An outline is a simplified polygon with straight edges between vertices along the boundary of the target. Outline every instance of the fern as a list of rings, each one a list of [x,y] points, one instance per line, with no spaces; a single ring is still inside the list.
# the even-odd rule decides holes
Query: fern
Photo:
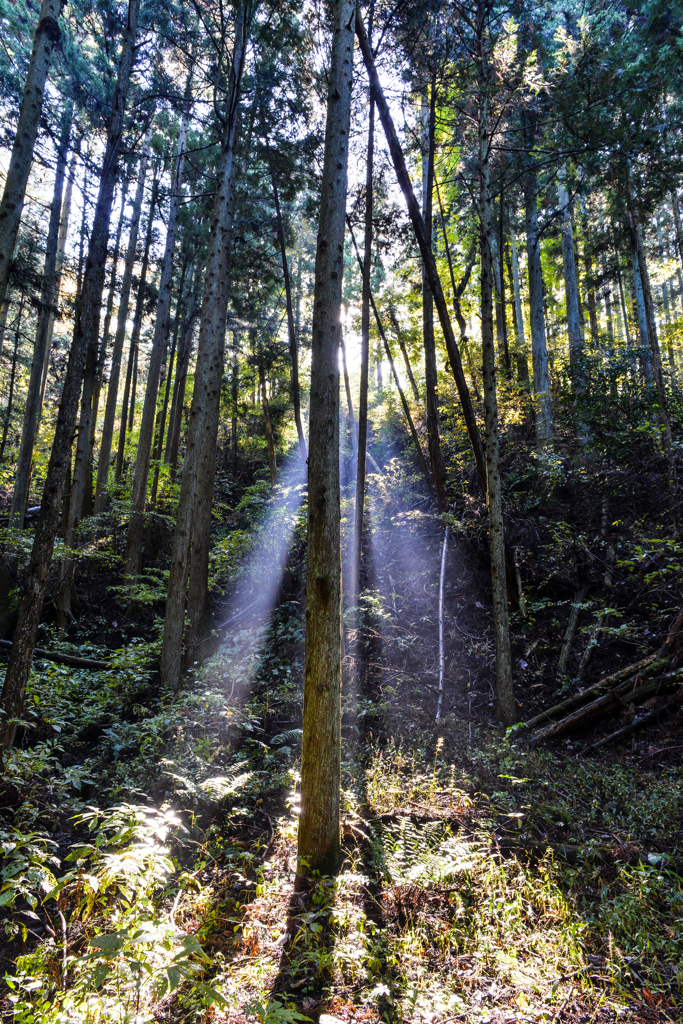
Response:
[[[296,729],[291,729],[275,736],[270,741],[270,747],[290,746],[300,741],[304,731],[300,728]]]
[[[447,823],[438,820],[415,826],[407,817],[402,817],[395,826],[383,825],[376,829],[375,854],[388,882],[394,884],[442,882],[474,867],[484,854],[480,844],[456,839]]]

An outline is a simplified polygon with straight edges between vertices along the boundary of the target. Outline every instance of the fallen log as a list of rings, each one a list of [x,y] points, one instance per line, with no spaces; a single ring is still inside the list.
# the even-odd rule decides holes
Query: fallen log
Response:
[[[631,680],[573,712],[562,719],[531,736],[528,741],[531,747],[553,738],[593,717],[616,706],[622,706],[632,703],[638,703],[663,690],[667,691],[676,687],[683,676],[683,670],[678,670],[629,692],[628,687]]]
[[[94,670],[105,670],[112,667],[110,663],[92,659],[88,659],[66,654],[54,652],[50,652],[38,647],[34,649],[34,658],[48,660],[56,663],[63,664],[74,667],[86,668]],[[0,648],[4,649],[11,650],[12,646],[12,641],[0,640]]]
[[[664,853],[656,853],[645,851],[630,851],[617,847],[604,847],[588,848],[567,844],[562,844],[509,837],[498,839],[497,845],[502,852],[512,854],[520,852],[527,852],[541,858],[550,850],[570,863],[576,863],[582,861],[610,864],[620,860],[631,862],[636,859],[640,863],[673,871],[679,873],[683,872],[683,859]]]
[[[629,679],[649,666],[653,665],[657,657],[655,653],[637,662],[625,667],[587,687],[547,710],[542,712],[523,724],[526,729],[533,729],[538,725],[549,720],[581,703],[590,695],[605,689],[611,689],[621,682]]]
[[[590,751],[597,749],[612,741],[620,738],[635,731],[665,711],[672,705],[668,702],[648,714],[636,718],[630,723],[615,731],[600,740],[586,746],[574,756],[575,758],[583,755]]]

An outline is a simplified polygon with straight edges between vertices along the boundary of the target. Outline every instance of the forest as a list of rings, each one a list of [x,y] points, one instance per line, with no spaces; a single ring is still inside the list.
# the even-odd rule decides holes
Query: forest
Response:
[[[14,1024],[409,1024],[649,1024],[683,1021],[683,79],[683,4],[649,0],[0,0],[0,1017]]]

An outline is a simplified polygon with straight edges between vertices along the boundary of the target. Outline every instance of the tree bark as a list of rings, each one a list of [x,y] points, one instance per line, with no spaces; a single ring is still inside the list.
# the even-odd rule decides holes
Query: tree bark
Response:
[[[55,308],[59,301],[63,268],[70,215],[76,164],[80,153],[80,139],[78,139],[73,151],[67,175],[61,212],[58,239],[55,275],[54,296]],[[54,307],[49,318],[43,373],[41,381],[40,400],[42,405],[45,395],[52,343],[55,318],[55,312]]]
[[[489,56],[486,49],[487,2],[479,2],[477,8],[477,40],[479,75],[479,151],[478,156],[481,286],[482,357],[485,421],[487,484],[487,498],[495,644],[496,650],[496,686],[498,719],[507,727],[516,721],[516,708],[512,683],[512,671],[506,579],[505,546],[502,507],[502,485],[500,471],[494,334],[493,327],[493,264],[489,154],[491,143],[489,132]]]
[[[93,392],[92,407],[86,464],[87,486],[86,502],[84,506],[84,515],[92,514],[92,495],[93,462],[99,406],[105,366],[110,339],[110,329],[116,288],[121,239],[129,181],[127,176],[122,183],[121,198],[121,207],[113,251],[109,290],[100,346],[98,356]]]
[[[437,390],[438,382],[434,328],[433,298],[426,266],[423,259],[422,276],[423,339],[425,357],[426,407],[430,462],[439,512],[447,508],[447,499],[445,489],[443,457],[441,447]],[[433,73],[429,102],[423,99],[423,121],[426,129],[423,133],[423,204],[422,209],[427,243],[431,251],[432,243],[432,201],[434,174],[436,86]]]
[[[137,382],[138,351],[144,308],[145,293],[155,209],[158,196],[158,179],[155,174],[153,183],[138,287],[130,341],[129,355],[123,401],[121,413],[115,474],[115,481],[119,482],[122,474],[124,460],[126,433],[132,431],[135,403],[135,394]]]
[[[265,371],[262,356],[259,356],[258,366],[259,382],[265,433],[266,437],[271,487],[274,488],[277,481],[277,473],[276,456],[272,425],[268,403],[266,388],[266,382]]]
[[[412,187],[405,160],[379,78],[361,19],[356,19],[356,32],[363,58],[374,93],[378,111],[387,140],[396,176],[404,196],[415,235],[426,270],[434,301],[436,305],[451,367],[457,387],[482,489],[486,493],[486,473],[477,424],[462,366],[458,349],[433,254],[426,235],[424,222]]]
[[[518,380],[522,382],[527,382],[529,378],[528,365],[525,350],[526,340],[525,342],[524,324],[521,295],[518,255],[515,236],[511,226],[510,231],[512,277],[513,282],[516,328],[515,360],[516,360]]]
[[[21,338],[21,328],[23,312],[25,301],[25,295],[22,291],[16,318],[12,361],[10,375],[9,388],[4,420],[3,427],[2,437],[0,441],[0,465],[4,460],[4,456],[9,426],[12,414],[17,365],[19,343]]]
[[[640,342],[640,361],[643,374],[646,381],[651,381],[653,377],[653,370],[650,355],[650,343],[647,313],[645,303],[636,234],[633,230],[629,230],[631,245],[632,267],[634,290]]]
[[[57,20],[61,9],[61,0],[42,0],[21,102],[18,122],[0,206],[0,308],[5,301],[12,261],[38,129],[42,111],[44,91],[54,46],[61,41],[61,30]]]
[[[195,290],[192,307],[181,328],[181,341],[178,349],[176,375],[173,393],[166,450],[164,458],[170,467],[171,480],[175,479],[179,454],[180,438],[187,377],[192,350],[193,337],[196,320],[201,312],[201,294],[200,287],[202,279],[201,271],[198,267],[195,273]]]
[[[235,32],[228,86],[224,102],[226,108],[213,214],[210,228],[193,397],[189,418],[187,442],[171,560],[160,668],[161,684],[176,692],[181,685],[181,657],[193,515],[197,490],[198,462],[203,446],[207,388],[210,381],[221,377],[215,373],[216,365],[222,365],[227,310],[234,192],[234,151],[237,128],[237,115],[248,34],[252,13],[251,4],[235,5]]]
[[[300,389],[298,358],[298,340],[295,328],[291,289],[291,283],[286,248],[283,223],[276,178],[271,153],[268,147],[269,164],[276,217],[277,231],[281,254],[286,304],[290,357],[291,361],[290,378],[291,390],[295,421],[302,460],[305,467],[308,458],[304,433],[301,416]]]
[[[40,300],[30,375],[24,413],[24,419],[10,512],[10,525],[19,528],[23,528],[29,493],[33,452],[41,411],[41,388],[46,355],[50,320],[54,310],[57,255],[62,199],[67,162],[67,154],[73,114],[73,104],[68,101],[63,112],[59,143],[58,142],[55,176],[46,244]]]
[[[386,334],[371,290],[369,290],[369,298],[377,327],[401,401],[421,469],[423,473],[431,499],[435,501],[436,497],[433,487],[428,465],[421,448],[419,440],[405,395],[402,389]],[[364,264],[359,253],[350,219],[349,228],[362,276],[364,272]],[[350,389],[348,389],[350,415],[354,414],[350,402]]]
[[[121,363],[130,300],[130,296],[143,198],[145,180],[150,153],[150,127],[142,149],[138,173],[137,189],[132,208],[129,230],[128,242],[120,293],[117,318],[117,326],[112,353],[106,404],[99,455],[95,502],[95,514],[103,513],[106,503],[110,462],[116,412]]]
[[[677,479],[676,465],[661,358],[656,326],[655,315],[650,283],[640,226],[633,214],[629,210],[629,221],[638,257],[642,289],[647,321],[647,326],[652,356],[652,368],[657,392],[658,406],[658,413],[661,425],[663,446],[668,465],[668,484],[674,507],[676,511]]]
[[[543,299],[543,286],[537,202],[537,182],[535,170],[528,170],[523,181],[525,200],[530,321],[531,332],[533,373],[536,404],[536,439],[541,449],[551,443],[553,434],[553,416],[551,399]]]
[[[141,569],[144,531],[144,515],[151,458],[161,368],[167,347],[170,324],[171,298],[174,253],[180,204],[187,133],[189,124],[192,72],[190,72],[185,92],[186,107],[181,121],[171,182],[171,196],[166,222],[167,231],[161,273],[155,323],[137,451],[137,455],[133,477],[131,512],[127,537],[125,575],[131,579],[138,577]]]
[[[402,330],[400,326],[394,308],[390,307],[388,313],[403,356],[407,374],[411,385],[412,392],[416,402],[420,404],[420,397],[412,369]]]
[[[301,809],[298,832],[298,874],[316,870],[326,873],[337,871],[340,855],[341,709],[341,561],[339,451],[339,362],[341,295],[343,274],[345,214],[354,41],[354,19],[359,25],[354,0],[335,0],[321,197],[317,242],[313,312],[309,452],[308,552],[306,592],[306,633],[301,789]]]
[[[66,371],[54,438],[34,541],[18,615],[12,650],[2,692],[3,724],[3,748],[12,744],[23,704],[46,588],[76,419],[87,349],[93,336],[97,339],[109,227],[117,166],[122,137],[125,108],[135,52],[140,0],[129,0],[117,81],[114,93],[106,147],[101,172],[100,185],[82,291],[76,307],[73,338]]]
[[[561,225],[565,292],[570,362],[575,379],[582,355],[582,340],[580,307],[574,248],[574,244],[570,205],[566,182],[566,166],[562,165],[558,172],[558,200],[561,211]],[[575,380],[575,386],[579,383]]]
[[[370,298],[372,265],[373,217],[375,102],[371,91],[368,118],[368,139],[366,155],[365,210],[364,233],[364,256],[362,262],[358,256],[362,279],[361,310],[361,344],[359,396],[357,430],[357,456],[354,524],[352,536],[351,578],[349,589],[350,602],[353,607],[357,605],[361,579],[361,568],[364,528],[364,517],[366,482],[368,418],[368,391],[370,336]],[[371,44],[372,37],[373,5],[371,4],[368,19],[368,39]],[[353,231],[349,220],[349,227],[353,236]]]

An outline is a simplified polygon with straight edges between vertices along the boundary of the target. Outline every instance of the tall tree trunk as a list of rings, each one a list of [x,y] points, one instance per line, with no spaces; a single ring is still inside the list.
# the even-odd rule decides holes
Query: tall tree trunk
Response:
[[[201,311],[201,287],[202,277],[200,268],[196,268],[195,275],[194,295],[189,313],[183,323],[180,334],[181,340],[178,350],[176,375],[174,385],[167,442],[164,458],[170,468],[171,480],[175,479],[178,461],[181,429],[187,377],[191,355],[195,323]]]
[[[130,341],[129,356],[120,421],[115,477],[116,483],[120,481],[123,469],[126,433],[132,431],[134,414],[137,379],[139,341],[141,331],[146,291],[146,285],[155,209],[158,196],[158,179],[155,174],[153,184],[147,223],[146,233]]]
[[[581,196],[580,201],[580,223],[583,242],[583,258],[586,295],[586,305],[588,310],[591,339],[594,346],[598,343],[599,335],[599,329],[597,317],[597,309],[595,289],[595,279],[592,254],[592,241],[590,235],[589,224],[584,201]]]
[[[630,230],[633,281],[639,333],[640,351],[639,359],[645,381],[651,381],[653,377],[652,364],[650,352],[650,344],[648,320],[644,296],[641,269],[636,234],[635,230]]]
[[[352,536],[351,578],[349,582],[349,594],[351,606],[356,606],[361,583],[361,568],[364,527],[364,517],[366,482],[368,420],[368,391],[370,336],[370,296],[372,272],[374,145],[375,109],[374,97],[371,92],[368,119],[368,139],[366,155],[365,211],[364,234],[364,256],[361,265],[362,284],[361,307],[361,338],[360,381],[357,429],[357,456],[354,525]],[[371,44],[372,36],[374,4],[371,3],[368,18],[368,38]]]
[[[21,328],[25,299],[25,295],[22,291],[16,318],[12,362],[11,366],[8,395],[3,425],[2,437],[0,443],[0,465],[4,460],[4,456],[10,421],[13,409],[13,404],[17,365],[19,344],[21,339]]]
[[[237,454],[238,402],[239,368],[237,354],[237,345],[235,341],[235,346],[234,359],[232,367],[231,392],[232,408],[231,433],[232,461],[232,473],[234,479],[237,475]]]
[[[181,122],[171,183],[171,197],[166,222],[167,229],[156,313],[156,319],[151,351],[133,480],[131,512],[127,538],[125,574],[130,578],[136,578],[141,571],[144,528],[144,515],[151,458],[160,375],[167,346],[170,326],[171,296],[174,252],[183,178],[183,168],[190,113],[189,103],[191,96],[192,72],[189,72],[185,94],[186,109]]]
[[[457,387],[482,490],[486,492],[486,472],[478,429],[459,353],[435,261],[426,233],[424,221],[413,189],[403,153],[377,71],[372,52],[367,39],[362,21],[359,17],[356,21],[356,33],[363,58],[375,97],[377,108],[387,141],[396,176],[404,196],[415,235],[426,270],[445,341],[450,365]]]
[[[623,281],[618,250],[615,247],[616,267],[621,309],[622,313],[622,318],[624,326],[625,342],[628,349],[631,348],[632,342],[628,317],[628,312],[625,297]]]
[[[566,167],[564,163],[558,171],[558,202],[562,211],[561,224],[564,276],[570,363],[574,378],[574,387],[580,387],[580,382],[576,379],[582,354],[582,339],[578,284],[576,271],[573,234],[570,205],[566,182]]]
[[[86,501],[84,505],[84,515],[92,514],[93,494],[93,463],[100,398],[108,349],[110,340],[110,329],[116,290],[121,237],[123,226],[129,180],[126,176],[123,180],[121,194],[121,207],[112,257],[112,263],[108,296],[104,322],[98,356],[92,399],[92,411],[86,458]]]
[[[7,294],[0,308],[0,363],[2,359],[4,346],[4,341],[9,310],[11,303],[9,294]]]
[[[276,217],[277,229],[281,255],[285,293],[290,357],[291,361],[290,378],[291,390],[295,421],[302,460],[305,467],[307,460],[307,451],[301,416],[300,389],[298,358],[298,340],[295,328],[291,289],[291,283],[287,256],[283,223],[276,178],[271,153],[268,147],[269,167],[270,171]]]
[[[61,0],[42,0],[29,65],[27,70],[17,126],[0,207],[0,308],[5,301],[11,265],[24,202],[26,188],[33,158],[33,153],[42,111],[44,90],[54,46],[61,41],[61,31],[57,21],[61,8]]]
[[[420,404],[420,397],[412,369],[402,330],[397,318],[394,308],[390,306],[389,311],[389,317],[398,341],[403,356],[407,374],[411,385],[412,392],[416,402]]]
[[[106,505],[109,471],[116,413],[121,363],[130,301],[130,295],[136,255],[137,243],[146,176],[150,153],[150,127],[143,146],[139,165],[137,186],[130,219],[128,242],[120,293],[117,318],[117,325],[113,348],[99,456],[94,510],[96,514],[103,512]]]
[[[423,338],[425,357],[426,406],[430,461],[439,512],[447,508],[447,499],[445,490],[443,457],[441,448],[437,388],[438,383],[434,327],[433,298],[426,267],[423,260],[422,273]],[[433,73],[429,102],[423,99],[423,157],[422,161],[423,175],[423,216],[427,242],[431,250],[432,244],[432,200],[434,173],[436,89],[435,77]]]
[[[505,274],[504,255],[505,251],[504,232],[505,209],[504,204],[504,188],[501,184],[499,207],[499,228],[497,269],[500,283],[500,297],[502,332],[503,350],[504,363],[507,375],[510,376],[511,370],[507,329],[507,324],[505,290]]]
[[[369,290],[368,295],[377,327],[401,401],[421,469],[425,478],[429,493],[432,500],[436,498],[427,462],[422,451],[407,401],[399,380],[391,351],[375,300],[371,290]],[[363,277],[365,266],[358,248],[350,219],[347,218],[349,228],[358,263]],[[350,399],[350,388],[347,382],[347,392],[350,417],[354,416]]]
[[[485,38],[487,2],[479,2],[477,23],[479,78],[479,152],[478,161],[480,232],[482,353],[486,448],[487,498],[495,644],[496,648],[496,685],[498,718],[506,726],[513,725],[517,717],[512,682],[512,664],[510,647],[504,535],[502,507],[502,488],[500,471],[495,356],[493,329],[493,266],[489,154],[491,143],[488,106],[489,72]]]
[[[266,438],[271,487],[274,488],[277,481],[277,473],[276,456],[272,424],[270,414],[267,396],[265,371],[262,356],[259,356],[258,367],[259,382],[265,434]]]
[[[76,165],[80,152],[80,138],[75,144],[66,178],[66,183],[61,211],[56,260],[54,291],[54,308],[59,302],[62,275],[65,257],[66,241],[69,223]],[[40,401],[42,406],[45,395],[52,343],[55,318],[55,311],[53,307],[48,323],[48,329],[40,392]]]
[[[162,455],[164,448],[164,440],[169,408],[169,404],[178,338],[183,311],[185,307],[184,285],[187,269],[187,258],[184,259],[179,283],[170,353],[165,373],[165,382],[164,397],[160,414],[154,454],[155,468],[150,500],[150,504],[153,508],[156,502]]]
[[[543,288],[540,240],[537,201],[537,182],[535,170],[527,170],[523,183],[525,199],[530,320],[531,333],[533,373],[536,404],[536,438],[539,446],[544,447],[552,441],[553,429],[553,420],[543,298]]]
[[[656,326],[654,307],[643,244],[641,227],[633,213],[629,210],[629,221],[639,261],[640,275],[647,320],[647,325],[652,355],[652,368],[657,392],[658,406],[658,413],[661,425],[663,446],[668,465],[668,485],[674,506],[676,518],[678,518],[676,507],[677,491],[677,478],[676,465],[661,358]]]
[[[217,379],[220,392],[220,374],[216,368],[222,366],[228,299],[234,193],[234,151],[237,128],[237,114],[248,35],[253,9],[250,3],[234,7],[236,25],[228,87],[225,96],[227,111],[221,143],[221,156],[217,177],[213,217],[210,228],[193,395],[188,427],[188,432],[170,570],[160,668],[161,684],[176,692],[181,682],[181,657],[193,517],[197,488],[199,461],[203,445],[208,385]]]
[[[24,418],[10,513],[10,525],[19,528],[23,528],[29,493],[33,452],[41,411],[41,389],[46,353],[50,320],[54,311],[57,254],[62,200],[67,162],[67,154],[73,114],[73,104],[68,102],[63,112],[59,143],[57,149],[55,176],[48,229],[40,300],[30,375],[24,413]]]
[[[34,541],[18,615],[12,650],[2,692],[3,722],[3,747],[9,747],[13,742],[28,680],[52,555],[77,413],[86,354],[93,337],[97,340],[110,219],[129,83],[134,59],[140,0],[129,0],[118,72],[100,181],[100,185],[82,291],[76,307],[73,338],[66,371],[54,438]]]
[[[516,334],[515,357],[517,368],[517,374],[519,382],[527,382],[529,378],[528,364],[525,351],[526,340],[525,342],[524,324],[521,295],[518,255],[515,236],[511,227],[510,230],[512,276],[514,295],[514,302],[516,325]]]
[[[341,580],[339,442],[339,370],[340,322],[349,136],[353,65],[355,5],[353,0],[335,0],[333,11],[333,33],[327,107],[327,116],[313,305],[309,461],[308,544],[306,599],[306,634],[301,785],[301,808],[298,831],[298,873],[318,870],[330,874],[338,869],[340,853],[341,707]]]
[[[671,194],[672,205],[676,239],[676,246],[681,265],[683,268],[683,224],[681,218],[681,213],[678,199],[675,189]],[[683,304],[683,291],[680,298]]]

